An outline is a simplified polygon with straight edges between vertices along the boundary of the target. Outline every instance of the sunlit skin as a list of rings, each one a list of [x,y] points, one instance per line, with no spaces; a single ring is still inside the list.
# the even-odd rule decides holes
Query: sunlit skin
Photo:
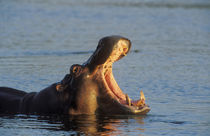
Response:
[[[101,39],[98,44],[97,48],[87,61],[83,64],[75,64],[71,66],[69,74],[66,75],[62,81],[55,83],[44,89],[39,92],[26,93],[22,91],[10,88],[4,87],[0,87],[0,112],[14,113],[41,114],[68,114],[72,115],[85,114],[132,114],[144,115],[151,110],[145,102],[145,98],[143,92],[141,91],[139,100],[132,100],[128,95],[123,93],[123,92],[118,85],[113,75],[112,70],[112,64],[127,55],[130,50],[131,46],[131,42],[126,38],[119,36],[109,36]]]

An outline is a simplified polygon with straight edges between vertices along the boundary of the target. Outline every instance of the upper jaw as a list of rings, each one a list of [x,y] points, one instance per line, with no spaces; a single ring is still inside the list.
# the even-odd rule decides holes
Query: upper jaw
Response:
[[[112,61],[116,61],[120,59],[128,53],[131,47],[131,43],[128,39],[121,36],[107,36],[109,37],[105,37],[100,40],[96,49],[92,55],[83,65],[85,65],[89,67],[90,71],[94,71],[97,66],[102,65],[108,60],[110,56],[113,56],[113,53],[117,52],[119,52],[115,50],[120,50],[121,53],[119,57]]]

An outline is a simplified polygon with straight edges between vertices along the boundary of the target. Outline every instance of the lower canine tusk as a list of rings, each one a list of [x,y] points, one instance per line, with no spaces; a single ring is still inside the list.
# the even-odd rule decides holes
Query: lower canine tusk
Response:
[[[126,95],[126,102],[130,107],[131,105],[131,100],[127,94]]]
[[[141,89],[140,94],[140,99],[137,104],[137,106],[144,106],[145,104],[145,97],[143,91]]]
[[[140,94],[140,100],[144,100],[145,102],[145,97],[143,91],[141,89]]]

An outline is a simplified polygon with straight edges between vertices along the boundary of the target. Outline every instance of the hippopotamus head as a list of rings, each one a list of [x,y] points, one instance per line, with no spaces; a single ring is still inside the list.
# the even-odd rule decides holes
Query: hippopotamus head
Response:
[[[123,57],[127,55],[131,47],[131,42],[126,38],[119,36],[108,36],[110,37],[105,37],[100,40],[96,49],[92,55],[85,63],[81,65],[77,64],[72,65],[70,69],[70,74],[71,78],[70,83],[70,100],[69,104],[70,104],[68,111],[69,114],[129,114],[145,114],[151,110],[144,102],[144,98],[139,100],[134,101],[129,98],[128,95],[124,94],[116,82],[112,73],[112,67],[113,63],[117,61]]]

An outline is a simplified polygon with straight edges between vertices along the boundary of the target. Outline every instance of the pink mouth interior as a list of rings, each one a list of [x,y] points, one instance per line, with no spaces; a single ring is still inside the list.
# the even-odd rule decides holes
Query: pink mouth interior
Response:
[[[123,46],[118,47],[120,48],[115,49],[108,59],[104,64],[103,66],[103,70],[105,81],[109,89],[112,93],[115,98],[122,104],[126,105],[126,96],[120,88],[117,83],[113,75],[112,70],[112,64],[116,61],[123,57],[124,56],[125,56],[128,51],[128,48],[123,48]]]
[[[115,79],[114,78],[113,73],[112,75],[112,70],[110,70],[110,72],[109,70],[105,76],[105,79],[107,84],[112,92],[117,98],[120,102],[120,103],[125,104],[126,104],[126,99],[125,95],[120,88],[117,83]]]
[[[139,100],[141,99],[135,101],[130,99],[128,96],[129,95],[124,94],[123,92],[118,85],[113,75],[112,70],[112,64],[116,61],[117,61],[124,56],[126,56],[127,53],[129,49],[125,46],[124,47],[123,44],[119,45],[115,48],[110,56],[107,60],[103,65],[102,67],[103,75],[103,79],[105,83],[105,85],[107,89],[109,94],[117,100],[120,104],[128,106],[135,107],[135,109],[140,109],[144,107],[145,105],[144,100],[142,104],[141,102],[143,100]]]

